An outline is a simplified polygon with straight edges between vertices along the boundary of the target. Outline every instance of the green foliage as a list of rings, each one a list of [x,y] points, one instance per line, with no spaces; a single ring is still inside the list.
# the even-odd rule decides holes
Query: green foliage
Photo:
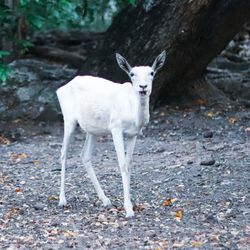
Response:
[[[129,4],[135,5],[136,0],[77,0],[73,1],[69,0],[21,0],[17,1],[9,1],[9,3],[14,5],[7,6],[7,1],[0,1],[0,49],[3,48],[0,52],[0,81],[6,80],[9,70],[4,64],[2,59],[9,56],[10,54],[7,50],[15,51],[13,55],[19,55],[25,53],[33,45],[28,38],[36,31],[46,31],[56,29],[65,30],[75,28],[98,31],[104,31],[111,24],[113,16],[121,9]],[[11,48],[4,46],[7,42],[11,43]]]
[[[133,5],[135,5],[136,4],[136,0],[129,0],[129,3]]]
[[[10,52],[6,51],[0,51],[0,81],[2,82],[7,80],[9,72],[9,68],[3,63],[2,59],[7,56],[10,55]]]

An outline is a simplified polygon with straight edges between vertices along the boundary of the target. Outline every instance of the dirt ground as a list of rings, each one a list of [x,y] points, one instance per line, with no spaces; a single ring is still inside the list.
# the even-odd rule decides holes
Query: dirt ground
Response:
[[[135,147],[133,173],[131,182],[132,198],[136,215],[134,219],[126,220],[123,208],[122,182],[111,137],[101,137],[93,159],[97,175],[112,204],[111,208],[104,208],[98,198],[79,158],[84,136],[78,127],[71,146],[66,174],[66,197],[69,205],[63,209],[57,207],[60,181],[60,153],[63,129],[63,123],[31,123],[27,121],[17,120],[11,123],[0,123],[1,142],[0,147],[0,249],[156,249],[249,249],[250,241],[250,201],[249,197],[250,179],[250,110],[241,109],[230,111],[202,107],[187,109],[164,107],[152,113],[150,125],[146,128],[143,135],[139,137]]]

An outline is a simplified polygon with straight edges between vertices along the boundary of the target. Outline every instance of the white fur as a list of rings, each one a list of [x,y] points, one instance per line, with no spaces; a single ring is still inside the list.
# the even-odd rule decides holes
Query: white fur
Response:
[[[81,154],[82,160],[92,181],[96,191],[105,206],[110,205],[110,201],[105,195],[98,181],[91,163],[91,157],[96,141],[97,136],[110,133],[112,134],[113,139],[122,176],[124,192],[124,205],[126,213],[126,217],[132,217],[134,214],[130,196],[130,170],[136,137],[140,131],[149,121],[149,97],[151,93],[153,77],[151,74],[157,71],[163,64],[156,66],[156,60],[152,67],[146,66],[135,67],[131,68],[125,59],[119,55],[116,56],[125,61],[122,62],[117,59],[120,67],[131,75],[132,85],[129,81],[121,85],[102,78],[89,76],[78,76],[62,87],[57,90],[57,94],[63,114],[64,122],[64,137],[61,158],[62,166],[60,195],[59,206],[66,205],[66,201],[64,188],[65,184],[65,172],[67,155],[69,143],[72,134],[77,123],[87,133],[84,147]],[[124,147],[124,135],[128,136],[126,154]],[[162,59],[164,64],[165,57]]]

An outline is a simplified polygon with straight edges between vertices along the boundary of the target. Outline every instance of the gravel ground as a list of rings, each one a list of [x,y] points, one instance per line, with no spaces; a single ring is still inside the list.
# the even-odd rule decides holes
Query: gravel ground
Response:
[[[121,178],[112,141],[109,136],[100,138],[93,161],[97,175],[112,204],[111,208],[104,208],[98,198],[79,158],[84,136],[78,128],[71,146],[66,174],[66,197],[69,205],[62,209],[57,207],[60,181],[60,164],[59,160],[63,129],[62,123],[44,124],[18,120],[11,123],[1,123],[0,152],[0,249],[157,249],[247,249],[250,244],[250,201],[249,197],[250,179],[249,171],[250,163],[250,110],[226,111],[204,108],[189,109],[165,108],[153,112],[150,125],[145,129],[144,134],[138,138],[134,155],[134,168],[131,182],[132,198],[136,215],[133,219],[126,220],[122,203],[123,199]]]

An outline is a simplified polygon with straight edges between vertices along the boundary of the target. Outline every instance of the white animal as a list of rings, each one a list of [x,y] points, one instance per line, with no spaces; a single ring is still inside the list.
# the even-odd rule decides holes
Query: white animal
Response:
[[[61,173],[61,182],[59,206],[66,205],[65,190],[64,191],[65,181],[65,172],[67,155],[70,139],[77,123],[86,133],[86,140],[81,154],[81,158],[87,170],[89,176],[99,197],[105,206],[112,204],[104,193],[98,181],[91,162],[91,157],[98,135],[111,133],[115,148],[122,177],[124,193],[124,205],[126,213],[126,217],[130,217],[134,216],[133,208],[130,196],[130,172],[132,157],[137,136],[141,130],[149,121],[149,98],[152,88],[152,82],[156,72],[163,66],[166,56],[165,50],[154,60],[153,66],[137,66],[132,68],[126,60],[120,54],[116,53],[116,58],[119,66],[129,75],[131,82],[127,82],[123,84],[118,84],[102,78],[90,76],[77,76],[68,83],[57,90],[57,94],[63,115],[64,121],[64,135],[61,156],[61,162],[62,166]],[[127,135],[127,143],[126,154],[124,147],[124,135]]]

